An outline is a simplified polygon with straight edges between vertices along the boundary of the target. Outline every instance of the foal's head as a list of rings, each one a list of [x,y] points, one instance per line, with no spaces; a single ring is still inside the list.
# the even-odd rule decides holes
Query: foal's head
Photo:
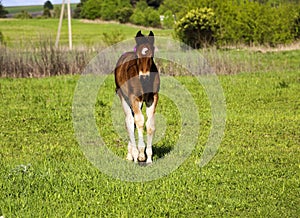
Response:
[[[136,54],[138,58],[137,61],[139,76],[139,77],[143,77],[151,75],[150,74],[151,66],[153,62],[154,50],[154,35],[152,31],[150,31],[149,35],[145,36],[139,31],[136,36],[135,38],[136,42]]]

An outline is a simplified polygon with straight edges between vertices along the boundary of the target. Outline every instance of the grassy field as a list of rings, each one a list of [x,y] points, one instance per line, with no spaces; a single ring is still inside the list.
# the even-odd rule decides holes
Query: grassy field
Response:
[[[49,39],[54,42],[56,37],[59,21],[58,19],[33,19],[27,20],[5,19],[0,20],[0,29],[8,46],[13,48],[22,46],[27,47],[32,46],[32,44],[39,43],[44,40]],[[89,22],[73,19],[72,22],[72,36],[74,46],[80,46],[84,45],[87,46],[103,44],[103,33],[112,33],[119,34],[124,39],[132,39],[136,32],[141,29],[146,31],[146,28],[129,25],[124,25],[114,22]],[[65,19],[63,23],[60,43],[63,45],[68,45],[68,31],[67,20]],[[172,30],[168,30],[156,29],[155,32],[156,36],[172,36]]]
[[[38,79],[0,79],[1,106],[0,111],[0,197],[0,215],[7,217],[81,217],[85,216],[104,217],[275,217],[296,217],[300,214],[299,203],[299,151],[300,137],[299,126],[300,118],[299,107],[300,79],[298,70],[294,72],[241,74],[219,77],[226,97],[227,109],[227,121],[225,135],[217,154],[211,162],[202,169],[197,164],[202,153],[210,127],[210,108],[205,92],[192,77],[180,77],[176,78],[191,92],[198,106],[201,126],[198,142],[191,156],[175,171],[169,175],[158,180],[140,183],[126,182],[111,178],[97,169],[85,158],[76,141],[72,124],[72,98],[79,76],[63,76]],[[113,76],[109,76],[96,105],[96,119],[105,139],[114,152],[125,158],[126,140],[111,130],[110,112],[114,96]],[[158,106],[158,113],[164,115],[170,131],[178,128],[173,119],[177,112],[167,98],[162,97]],[[173,137],[166,137],[160,142],[155,144],[155,160],[166,153],[159,148],[171,143],[176,137],[176,130]]]
[[[15,6],[5,7],[5,8],[8,12],[10,14],[16,14],[21,12],[22,11],[26,11],[30,13],[35,12],[39,12],[43,11],[43,5],[32,5],[30,6]],[[74,9],[76,6],[76,4],[71,4],[71,8]],[[57,5],[53,5],[54,7]],[[59,4],[58,6],[60,6]]]
[[[198,108],[200,123],[199,137],[191,156],[176,170],[163,178],[148,182],[126,182],[113,178],[98,170],[85,156],[76,139],[73,126],[72,105],[79,75],[69,75],[41,78],[0,78],[0,216],[9,217],[203,217],[298,217],[300,213],[300,190],[299,186],[300,156],[300,103],[299,99],[300,87],[300,51],[269,52],[265,53],[242,50],[215,50],[202,51],[216,72],[226,74],[244,72],[234,75],[218,75],[226,97],[227,117],[224,138],[215,157],[203,168],[198,167],[211,127],[211,112],[210,103],[204,89],[194,78],[187,76],[174,76],[191,93]],[[0,27],[9,48],[35,48],[45,38],[55,40],[58,20],[15,20],[0,20]],[[95,110],[96,124],[107,146],[122,159],[126,158],[127,141],[124,127],[119,131],[112,126],[113,120],[111,112],[116,97],[114,91],[114,80],[112,75],[107,78],[98,94]],[[167,126],[166,133],[158,127],[154,149],[154,162],[166,156],[180,136],[178,109],[167,96],[162,95],[157,109],[158,121],[163,120]],[[115,33],[119,30],[126,40],[132,37],[140,27],[108,23],[88,23],[78,20],[73,20],[73,38],[75,46],[88,48],[103,43],[103,33]],[[154,30],[157,36],[172,36],[172,30]],[[64,20],[62,44],[67,46],[67,24]]]

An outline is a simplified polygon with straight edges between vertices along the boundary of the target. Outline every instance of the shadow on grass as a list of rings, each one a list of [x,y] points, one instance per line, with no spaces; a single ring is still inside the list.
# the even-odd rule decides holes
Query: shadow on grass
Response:
[[[168,145],[164,146],[158,146],[160,147],[154,146],[152,147],[153,153],[156,157],[157,155],[157,158],[161,158],[171,151],[173,148],[172,146]]]

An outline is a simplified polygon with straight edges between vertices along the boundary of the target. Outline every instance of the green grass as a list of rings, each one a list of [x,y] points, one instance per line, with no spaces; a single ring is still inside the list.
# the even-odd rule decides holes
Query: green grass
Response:
[[[45,39],[51,39],[54,43],[56,37],[59,21],[58,19],[31,19],[27,20],[7,19],[2,19],[0,22],[0,30],[3,34],[5,40],[9,47],[21,47],[19,46],[29,47],[30,45],[39,43]],[[74,46],[88,45],[88,46],[92,45],[103,44],[103,33],[120,32],[124,37],[124,39],[132,39],[137,31],[141,29],[146,31],[151,30],[146,28],[128,25],[124,25],[116,23],[87,23],[80,20],[72,19],[72,36]],[[67,19],[64,19],[63,23],[60,43],[63,45],[68,45],[68,30]],[[156,36],[172,36],[172,30],[165,30],[157,29],[155,32]]]
[[[72,121],[72,102],[78,76],[65,76],[37,79],[0,79],[1,106],[0,111],[0,216],[11,217],[82,217],[86,216],[103,217],[298,217],[300,213],[299,204],[299,184],[300,104],[299,100],[300,86],[300,71],[288,72],[241,74],[229,76],[219,76],[220,81],[223,87],[227,105],[227,119],[225,135],[217,154],[211,162],[202,169],[198,165],[210,128],[210,108],[205,92],[192,77],[178,77],[179,81],[187,87],[192,94],[198,106],[201,125],[198,142],[191,156],[175,171],[167,176],[155,181],[140,183],[125,182],[107,176],[94,167],[84,156],[75,138]],[[109,76],[97,100],[96,119],[100,130],[112,150],[124,159],[127,141],[111,130],[109,114],[114,96],[113,76]],[[159,148],[172,144],[172,140],[178,136],[176,130],[177,126],[172,120],[176,111],[168,99],[162,96],[158,106],[158,113],[165,115],[170,133],[174,130],[174,136],[164,137],[162,142],[155,144],[156,150],[155,159],[167,153]]]
[[[16,14],[21,12],[22,11],[26,11],[30,13],[34,12],[38,12],[43,11],[43,5],[33,5],[29,6],[15,6],[5,7],[5,10],[9,11],[7,12],[11,14]],[[75,8],[77,4],[71,4],[71,8]],[[54,7],[56,6],[55,4]],[[58,6],[60,6],[59,4]]]

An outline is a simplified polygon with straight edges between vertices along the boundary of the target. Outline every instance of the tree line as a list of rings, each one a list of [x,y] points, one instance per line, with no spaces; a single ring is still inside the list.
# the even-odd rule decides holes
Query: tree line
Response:
[[[289,43],[300,38],[300,0],[227,0],[229,1],[218,0],[158,0],[81,0],[76,9],[74,15],[77,18],[113,20],[117,20],[122,23],[130,22],[134,24],[146,26],[168,28],[174,28],[177,37],[182,41],[195,48],[199,48],[204,46],[242,43],[249,45],[262,44],[272,46],[279,44]]]

